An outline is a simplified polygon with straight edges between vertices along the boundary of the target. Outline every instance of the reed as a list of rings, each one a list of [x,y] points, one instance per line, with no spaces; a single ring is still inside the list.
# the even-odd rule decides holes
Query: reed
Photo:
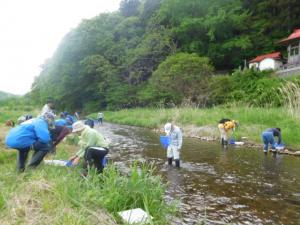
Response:
[[[280,93],[284,100],[284,105],[287,110],[292,117],[298,120],[300,120],[300,88],[299,84],[292,82],[293,81],[288,81],[279,88]]]

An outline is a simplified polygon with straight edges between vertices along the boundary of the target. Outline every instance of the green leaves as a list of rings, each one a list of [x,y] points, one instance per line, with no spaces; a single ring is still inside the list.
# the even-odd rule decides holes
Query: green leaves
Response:
[[[150,89],[155,90],[152,97],[158,100],[163,100],[164,104],[172,103],[179,104],[185,99],[195,103],[201,102],[200,96],[208,80],[213,71],[213,67],[211,66],[208,58],[198,56],[195,54],[179,53],[174,55],[167,58],[164,62],[160,64],[158,68],[153,74],[149,81]]]
[[[219,95],[219,91],[223,90],[222,82],[229,79],[236,81],[236,77],[209,79],[214,66],[217,71],[230,72],[244,64],[244,59],[248,60],[257,55],[274,50],[279,39],[288,35],[292,28],[300,27],[300,22],[296,15],[300,13],[297,0],[265,0],[259,1],[237,0],[122,0],[119,12],[102,14],[89,20],[84,20],[81,24],[66,35],[52,58],[46,61],[39,77],[35,79],[31,94],[32,99],[42,104],[50,97],[56,100],[59,109],[96,111],[106,107],[113,109],[153,105],[180,104],[186,100],[194,104],[220,104],[233,99],[247,101],[246,94],[252,103],[253,97],[260,97],[255,104],[262,104],[264,94],[258,96],[241,89],[236,89],[228,94]],[[245,84],[256,86],[251,79],[245,81]],[[264,87],[266,81],[259,80],[260,87]],[[227,88],[231,90],[233,86],[225,84]]]

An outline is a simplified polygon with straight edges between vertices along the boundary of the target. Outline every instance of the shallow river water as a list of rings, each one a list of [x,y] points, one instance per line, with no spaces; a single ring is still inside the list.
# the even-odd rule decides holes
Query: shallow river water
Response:
[[[159,135],[147,129],[106,123],[96,128],[107,137],[111,139],[112,145],[109,157],[114,163],[125,169],[134,161],[145,161],[154,163],[157,168],[157,173],[161,175],[168,186],[165,198],[169,201],[178,200],[181,216],[171,219],[171,224],[199,224],[204,221],[208,224],[300,224],[300,157],[268,154],[266,157],[261,150],[230,146],[228,149],[222,149],[218,143],[201,141],[193,138],[184,138],[181,159],[181,168],[170,167],[166,165],[166,153],[159,143]]]

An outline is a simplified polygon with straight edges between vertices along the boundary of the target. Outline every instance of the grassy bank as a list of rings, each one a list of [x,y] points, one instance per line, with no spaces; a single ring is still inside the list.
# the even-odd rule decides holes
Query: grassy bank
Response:
[[[109,165],[103,174],[99,176],[92,171],[87,178],[81,178],[81,168],[58,167],[41,164],[38,168],[33,170],[27,169],[24,173],[18,174],[15,169],[16,163],[16,150],[9,150],[5,149],[3,141],[8,128],[1,126],[0,141],[0,212],[1,224],[68,224],[72,225],[77,224],[122,224],[122,223],[116,212],[134,208],[141,208],[148,212],[153,218],[152,224],[169,224],[166,220],[166,216],[173,212],[174,207],[167,205],[163,198],[165,190],[165,186],[159,177],[152,174],[154,170],[151,166],[132,164],[130,176],[120,174],[115,166]],[[58,146],[56,159],[66,159],[78,149],[74,146],[63,143]]]
[[[240,125],[236,132],[236,138],[246,137],[251,141],[258,143],[261,143],[261,138],[260,136],[263,130],[270,127],[281,127],[283,140],[287,145],[289,147],[299,149],[300,147],[300,138],[298,134],[300,133],[300,123],[299,119],[293,116],[285,108],[260,108],[231,106],[229,107],[217,107],[206,109],[189,108],[155,109],[130,109],[113,112],[105,112],[105,120],[116,123],[153,128],[162,128],[167,121],[172,121],[174,122],[183,128],[185,134],[189,134],[191,129],[198,127],[205,127],[209,128],[202,131],[198,135],[206,135],[219,136],[217,128],[218,121],[222,118],[229,118],[238,120]],[[96,114],[91,115],[96,117]]]

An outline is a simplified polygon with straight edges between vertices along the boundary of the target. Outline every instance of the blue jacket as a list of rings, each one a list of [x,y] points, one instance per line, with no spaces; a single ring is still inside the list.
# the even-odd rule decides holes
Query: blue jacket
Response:
[[[8,134],[7,134],[5,142],[8,147],[16,149],[21,149],[29,147],[38,140],[41,142],[46,144],[51,140],[47,122],[44,119],[40,118],[35,118],[24,122],[18,126],[14,128],[12,128]]]
[[[57,119],[59,120],[55,120],[55,126],[65,126],[67,123],[68,122],[64,119]]]
[[[71,122],[69,122],[65,119],[57,119],[59,120],[55,120],[55,126],[61,127],[65,126],[70,129],[72,129],[72,124],[69,123]]]

